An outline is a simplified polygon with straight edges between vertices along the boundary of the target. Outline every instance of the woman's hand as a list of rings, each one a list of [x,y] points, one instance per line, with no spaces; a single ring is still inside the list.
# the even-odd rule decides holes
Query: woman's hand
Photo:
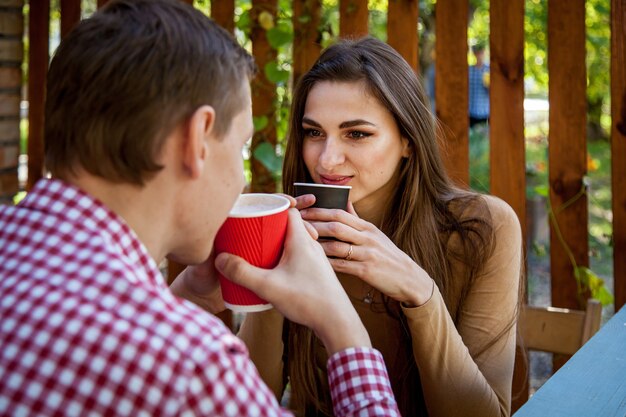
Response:
[[[348,203],[348,211],[311,208],[301,210],[301,217],[315,228],[320,237],[320,242],[333,268],[336,272],[349,274],[358,277],[387,296],[409,306],[419,306],[428,301],[432,293],[434,283],[427,273],[389,239],[385,234],[372,224],[358,217],[351,203]],[[323,237],[333,237],[339,240],[324,240]]]

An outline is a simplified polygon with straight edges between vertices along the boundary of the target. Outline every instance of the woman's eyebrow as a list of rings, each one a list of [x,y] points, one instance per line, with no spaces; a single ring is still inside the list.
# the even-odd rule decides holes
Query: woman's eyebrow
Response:
[[[375,124],[362,119],[355,119],[357,120],[353,120],[342,122],[339,126],[339,128],[346,128],[363,125],[367,125],[375,127],[376,126]]]
[[[316,127],[321,127],[321,125],[317,122],[309,118],[305,117],[302,118],[302,123],[305,124],[307,124]]]
[[[363,125],[376,126],[375,124],[362,119],[353,120],[342,122],[338,127],[342,129]],[[321,124],[307,117],[302,117],[302,123],[305,124],[321,128]]]

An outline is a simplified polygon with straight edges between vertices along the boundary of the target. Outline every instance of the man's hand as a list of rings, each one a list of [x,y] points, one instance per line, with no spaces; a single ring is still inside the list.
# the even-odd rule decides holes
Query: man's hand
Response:
[[[371,346],[369,336],[336,276],[321,246],[311,236],[297,210],[292,208],[289,212],[289,222],[283,255],[278,266],[271,270],[254,267],[241,258],[233,255],[222,253],[216,259],[216,266],[223,274],[234,282],[247,287],[254,291],[261,297],[272,303],[274,307],[289,319],[309,327],[315,332],[325,345],[330,354],[349,347],[362,346]]]
[[[176,295],[182,298],[189,300],[210,313],[216,314],[224,310],[225,308],[217,275],[214,265],[215,261],[215,257],[212,252],[208,259],[204,262],[198,265],[188,266],[174,281],[170,287],[171,291]]]

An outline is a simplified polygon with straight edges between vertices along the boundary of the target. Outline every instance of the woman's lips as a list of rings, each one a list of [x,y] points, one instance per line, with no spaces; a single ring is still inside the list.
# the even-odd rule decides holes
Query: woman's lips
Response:
[[[320,175],[320,179],[323,184],[332,185],[345,185],[350,181],[352,177],[348,176],[324,176]]]

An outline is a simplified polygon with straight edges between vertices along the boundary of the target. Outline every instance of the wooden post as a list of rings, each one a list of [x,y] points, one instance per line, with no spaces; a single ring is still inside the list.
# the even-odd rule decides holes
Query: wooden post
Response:
[[[21,64],[23,59],[23,44],[22,40],[24,27],[22,9],[24,0],[0,0],[0,59],[0,204],[11,204],[14,195],[19,191],[18,176],[18,156],[20,152],[20,99],[22,80]]]
[[[231,33],[234,33],[235,27],[234,18],[235,4],[234,0],[222,0],[218,1],[213,1],[211,5],[211,17],[221,26],[227,30]]]
[[[417,0],[389,0],[388,7],[387,34],[387,43],[400,53],[417,73],[419,69],[418,50],[418,15],[419,9]]]
[[[468,0],[451,0],[436,2],[436,52],[435,71],[437,79],[442,81],[435,84],[436,113],[442,126],[441,141],[443,158],[450,177],[458,184],[462,186],[469,184],[469,142],[468,85],[467,38]]]
[[[490,93],[491,110],[490,119],[490,164],[491,168],[490,189],[492,193],[508,202],[516,212],[521,224],[525,225],[526,202],[525,179],[524,111],[523,107],[524,93],[524,0],[490,0]]]
[[[292,20],[294,29],[293,54],[293,68],[292,83],[294,88],[300,78],[300,76],[308,70],[319,56],[321,51],[321,34],[319,30],[319,26],[321,17],[321,0],[293,1],[293,16]]]
[[[526,223],[525,163],[524,112],[523,106],[524,94],[524,0],[491,0],[490,7],[490,135],[490,192],[504,200],[515,210],[522,226]],[[528,370],[527,363],[524,359],[525,353],[517,347],[512,395],[512,411],[516,410],[528,400]],[[521,232],[525,235],[525,226]]]
[[[30,4],[29,25],[29,66],[28,89],[29,113],[28,146],[28,171],[27,190],[31,189],[35,182],[43,176],[44,162],[43,145],[45,88],[49,56],[48,44],[49,40],[49,25],[50,7],[49,0],[31,0]]]
[[[558,229],[551,222],[550,247],[552,306],[579,309],[584,307],[578,294],[571,258],[575,259],[577,266],[588,266],[588,214],[586,193],[582,194],[574,203],[569,204],[583,187],[583,180],[587,172],[586,107],[585,22],[585,0],[549,0],[548,5],[548,57],[550,110],[549,115],[549,179],[551,204],[554,211]],[[557,371],[569,358],[563,355],[553,355],[553,369]],[[565,203],[569,205],[563,211],[559,210]]]
[[[587,196],[585,194],[564,210],[559,212],[559,208],[577,194],[581,189],[587,169],[586,128],[586,77],[585,54],[585,0],[550,0],[548,4],[548,57],[550,110],[549,115],[549,177],[551,205],[556,212],[556,217],[561,235],[579,266],[588,266],[588,227]],[[551,259],[552,304],[557,307],[581,309],[579,301],[571,260],[561,241],[555,228],[551,226],[551,236],[550,241]]]
[[[64,38],[74,26],[74,25],[80,21],[81,15],[81,4],[80,0],[60,0],[61,20],[60,24],[61,28],[61,37]]]
[[[612,178],[613,243],[615,312],[626,303],[626,250],[626,0],[611,0],[611,103],[612,125],[611,136]]]
[[[366,35],[369,33],[368,26],[368,16],[369,18],[368,4],[368,0],[339,0],[340,20],[340,36],[343,37],[358,38]]]
[[[253,113],[255,117],[266,117],[268,121],[267,127],[253,134],[251,149],[251,155],[264,141],[273,146],[277,143],[275,116],[276,85],[267,79],[264,70],[267,64],[276,62],[277,53],[268,42],[265,29],[260,25],[259,18],[263,13],[271,15],[272,21],[276,21],[277,0],[253,0],[251,13],[252,21],[252,30],[251,37],[253,54],[260,71],[252,83],[252,89]],[[251,160],[252,179],[251,184],[251,192],[276,192],[276,184],[271,172],[259,161],[252,155]]]

